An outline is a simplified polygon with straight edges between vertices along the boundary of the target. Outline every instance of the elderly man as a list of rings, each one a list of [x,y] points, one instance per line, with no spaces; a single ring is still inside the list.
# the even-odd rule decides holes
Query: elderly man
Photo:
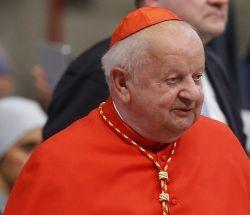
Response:
[[[64,128],[73,121],[85,115],[91,110],[97,106],[108,97],[109,93],[101,67],[100,58],[108,48],[109,39],[99,43],[78,57],[70,66],[63,76],[56,89],[50,106],[48,112],[49,117],[46,125],[43,131],[44,138],[46,139],[58,131]],[[206,74],[204,78],[204,89],[206,100],[206,104],[203,109],[203,114],[228,124],[240,141],[244,147],[246,140],[244,132],[239,108],[230,89],[230,84],[227,78],[227,75],[218,57],[206,47]],[[205,44],[215,37],[219,35],[224,31],[227,19],[227,0],[184,0],[136,0],[137,7],[145,6],[158,6],[167,7],[178,14],[181,18],[193,25],[201,36]]]
[[[144,7],[127,15],[113,34],[110,48],[103,58],[103,65],[111,96],[106,103],[101,104],[99,108],[92,111],[88,116],[77,121],[67,128],[47,140],[36,152],[29,161],[17,182],[4,215],[45,215],[58,214],[62,215],[75,214],[138,214],[149,215],[156,214],[171,215],[203,214],[207,215],[216,214],[224,215],[233,214],[248,215],[250,210],[250,168],[248,159],[234,135],[224,124],[199,115],[203,99],[201,80],[204,69],[204,54],[202,42],[195,31],[171,12],[159,7]]]

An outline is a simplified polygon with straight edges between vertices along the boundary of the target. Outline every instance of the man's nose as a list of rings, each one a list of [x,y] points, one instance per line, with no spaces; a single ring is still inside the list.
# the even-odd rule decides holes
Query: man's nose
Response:
[[[202,96],[203,98],[203,92],[200,84],[198,84],[191,78],[190,80],[186,80],[183,84],[182,88],[179,93],[179,97],[184,101],[197,101],[201,99]]]

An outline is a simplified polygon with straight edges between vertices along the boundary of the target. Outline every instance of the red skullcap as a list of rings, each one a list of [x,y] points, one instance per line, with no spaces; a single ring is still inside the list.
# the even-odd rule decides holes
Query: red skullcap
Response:
[[[143,29],[151,26],[165,21],[176,20],[181,20],[179,17],[172,12],[161,7],[142,7],[128,14],[121,22],[114,32],[111,40],[110,47],[114,45],[117,42],[124,39],[129,36]]]

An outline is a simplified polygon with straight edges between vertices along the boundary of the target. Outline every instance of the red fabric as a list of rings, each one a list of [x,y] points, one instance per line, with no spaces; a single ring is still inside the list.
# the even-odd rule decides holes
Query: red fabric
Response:
[[[144,148],[153,151],[158,151],[158,149],[165,147],[168,145],[167,143],[162,145],[162,144],[153,141],[149,139],[147,139],[143,137],[137,133],[126,124],[123,121],[120,117],[118,117],[115,109],[113,105],[113,102],[111,98],[109,98],[107,102],[103,107],[103,112],[104,110],[105,115],[113,124],[117,129],[118,127],[120,131],[128,136],[133,140],[135,141]]]
[[[114,45],[117,42],[124,39],[129,36],[145,28],[165,21],[176,20],[182,20],[178,17],[172,12],[164,8],[160,7],[142,7],[130,13],[124,18],[116,29],[112,36],[111,40],[110,47]]]
[[[5,215],[54,215],[85,214],[98,215],[102,214],[115,215],[120,214],[128,215],[132,214],[141,215],[158,215],[163,213],[158,198],[160,190],[158,179],[158,172],[152,163],[134,147],[129,144],[116,134],[99,115],[98,110],[94,110],[86,117],[79,120],[41,145],[35,152],[25,167],[14,188],[6,208]],[[232,214],[249,215],[250,209],[250,171],[249,160],[231,131],[223,124],[201,116],[198,121],[178,140],[176,150],[169,168],[170,181],[168,185],[170,197],[170,209],[171,215],[227,215]],[[113,123],[121,122],[111,105],[110,100],[104,108],[105,114],[110,116]],[[172,145],[168,145],[164,150],[155,153],[155,157],[163,166]],[[124,125],[117,126],[125,132],[131,128]],[[132,131],[132,136],[136,138],[142,138],[138,135]]]

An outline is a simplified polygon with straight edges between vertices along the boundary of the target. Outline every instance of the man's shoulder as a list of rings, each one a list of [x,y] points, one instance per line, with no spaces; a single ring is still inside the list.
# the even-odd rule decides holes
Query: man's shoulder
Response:
[[[57,165],[60,169],[60,165],[67,166],[69,165],[64,162],[71,162],[71,160],[77,160],[84,157],[86,154],[90,154],[98,148],[98,143],[104,138],[102,137],[105,132],[105,126],[103,126],[103,122],[100,116],[99,117],[98,109],[94,109],[90,114],[74,122],[66,128],[55,134],[43,142],[34,152],[31,157],[31,163],[37,163],[50,164]]]
[[[98,108],[93,109],[88,115],[81,118],[75,121],[65,128],[52,136],[45,141],[46,144],[46,142],[51,143],[64,142],[70,140],[72,143],[72,141],[76,141],[80,139],[83,139],[92,135],[102,128],[102,126],[100,126],[101,119],[98,110]]]
[[[225,124],[216,120],[204,116],[200,116],[200,117],[192,127],[184,133],[184,135],[180,138],[181,142],[184,146],[188,147],[192,146],[192,151],[198,150],[195,153],[200,153],[204,156],[208,158],[222,160],[226,160],[226,161],[232,157],[237,160],[241,161],[241,162],[246,164],[247,156],[239,141],[230,128]]]
[[[184,136],[188,141],[195,142],[202,147],[204,147],[208,149],[215,148],[222,152],[229,151],[227,152],[237,151],[241,153],[243,152],[243,149],[239,141],[230,128],[225,124],[221,122],[204,116],[200,116],[196,123],[184,134]]]
[[[213,140],[214,144],[216,142],[227,142],[238,143],[237,139],[230,128],[225,124],[219,121],[209,118],[205,116],[201,115],[197,121],[196,121],[192,127],[185,132],[184,137],[188,137],[188,139],[195,141],[207,143],[212,140]]]
[[[65,154],[70,150],[77,150],[78,147],[82,148],[86,147],[89,141],[97,136],[97,132],[102,133],[101,130],[103,129],[101,125],[101,119],[98,112],[98,111],[97,107],[96,109],[92,110],[88,115],[79,119],[75,121],[67,127],[52,136],[44,141],[39,148],[46,148],[46,150],[57,151],[65,151],[61,154]]]
[[[219,130],[217,129],[222,130],[226,130],[230,131],[230,129],[226,124],[214,119],[210,118],[206,116],[201,115],[197,121],[194,125],[205,127],[212,129]]]
[[[210,134],[214,134],[214,136],[221,136],[224,134],[226,134],[233,137],[234,138],[236,138],[232,131],[227,124],[226,124],[214,119],[201,115],[197,121],[193,126],[191,129],[202,134],[205,134],[206,136]]]

